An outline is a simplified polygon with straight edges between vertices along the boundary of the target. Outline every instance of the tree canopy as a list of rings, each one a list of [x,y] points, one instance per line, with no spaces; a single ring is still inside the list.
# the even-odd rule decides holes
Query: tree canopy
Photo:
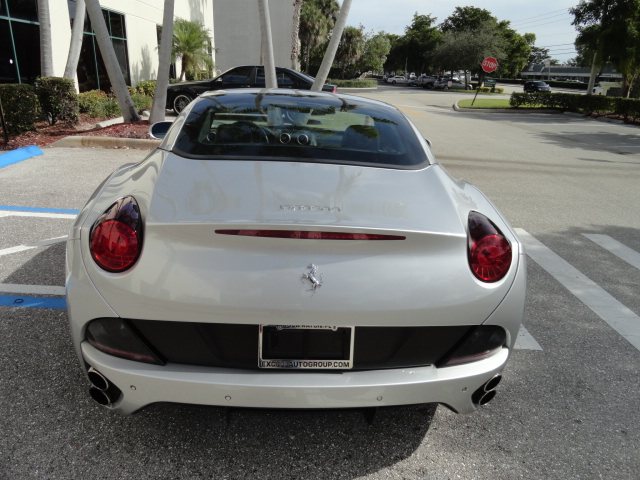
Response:
[[[574,17],[573,23],[579,32],[576,41],[576,47],[580,55],[588,57],[594,55],[597,65],[607,61],[613,63],[624,78],[623,93],[628,96],[640,74],[640,0],[581,0],[579,4],[570,10]]]

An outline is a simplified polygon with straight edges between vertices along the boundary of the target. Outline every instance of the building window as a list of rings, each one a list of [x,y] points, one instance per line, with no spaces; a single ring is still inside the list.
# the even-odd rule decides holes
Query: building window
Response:
[[[83,42],[77,72],[80,91],[99,89],[110,92],[111,86],[93,29],[87,14],[85,20]],[[118,61],[127,85],[131,85],[125,23],[125,15],[102,9],[105,21]]]
[[[39,24],[37,20],[37,0],[0,0],[0,83],[33,83],[40,74],[40,57]]]

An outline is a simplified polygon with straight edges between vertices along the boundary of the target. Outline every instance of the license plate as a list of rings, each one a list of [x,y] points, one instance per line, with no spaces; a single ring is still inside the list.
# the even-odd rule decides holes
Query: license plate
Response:
[[[258,358],[258,368],[285,369],[311,369],[316,370],[339,369],[352,369],[353,363],[354,327],[310,325],[259,325]]]

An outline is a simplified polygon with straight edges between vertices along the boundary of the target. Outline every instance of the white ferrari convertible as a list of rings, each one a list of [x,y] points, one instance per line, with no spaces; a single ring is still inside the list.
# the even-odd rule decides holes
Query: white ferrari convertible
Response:
[[[171,125],[162,123],[151,128],[162,144],[139,164],[122,166],[99,186],[77,218],[67,244],[67,301],[73,341],[89,381],[91,398],[126,415],[157,401],[239,407],[298,408],[339,408],[438,403],[465,414],[492,400],[516,338],[523,314],[526,272],[523,247],[507,221],[475,186],[452,179],[434,159],[428,144],[408,119],[392,106],[358,97],[305,91],[244,89],[207,93],[194,100]]]

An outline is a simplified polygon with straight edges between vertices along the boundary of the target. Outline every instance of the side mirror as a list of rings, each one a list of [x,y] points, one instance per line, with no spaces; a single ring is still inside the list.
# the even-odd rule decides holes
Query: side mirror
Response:
[[[166,121],[155,122],[150,128],[149,131],[150,136],[155,139],[163,139],[166,135],[169,129],[172,125],[172,122]]]

